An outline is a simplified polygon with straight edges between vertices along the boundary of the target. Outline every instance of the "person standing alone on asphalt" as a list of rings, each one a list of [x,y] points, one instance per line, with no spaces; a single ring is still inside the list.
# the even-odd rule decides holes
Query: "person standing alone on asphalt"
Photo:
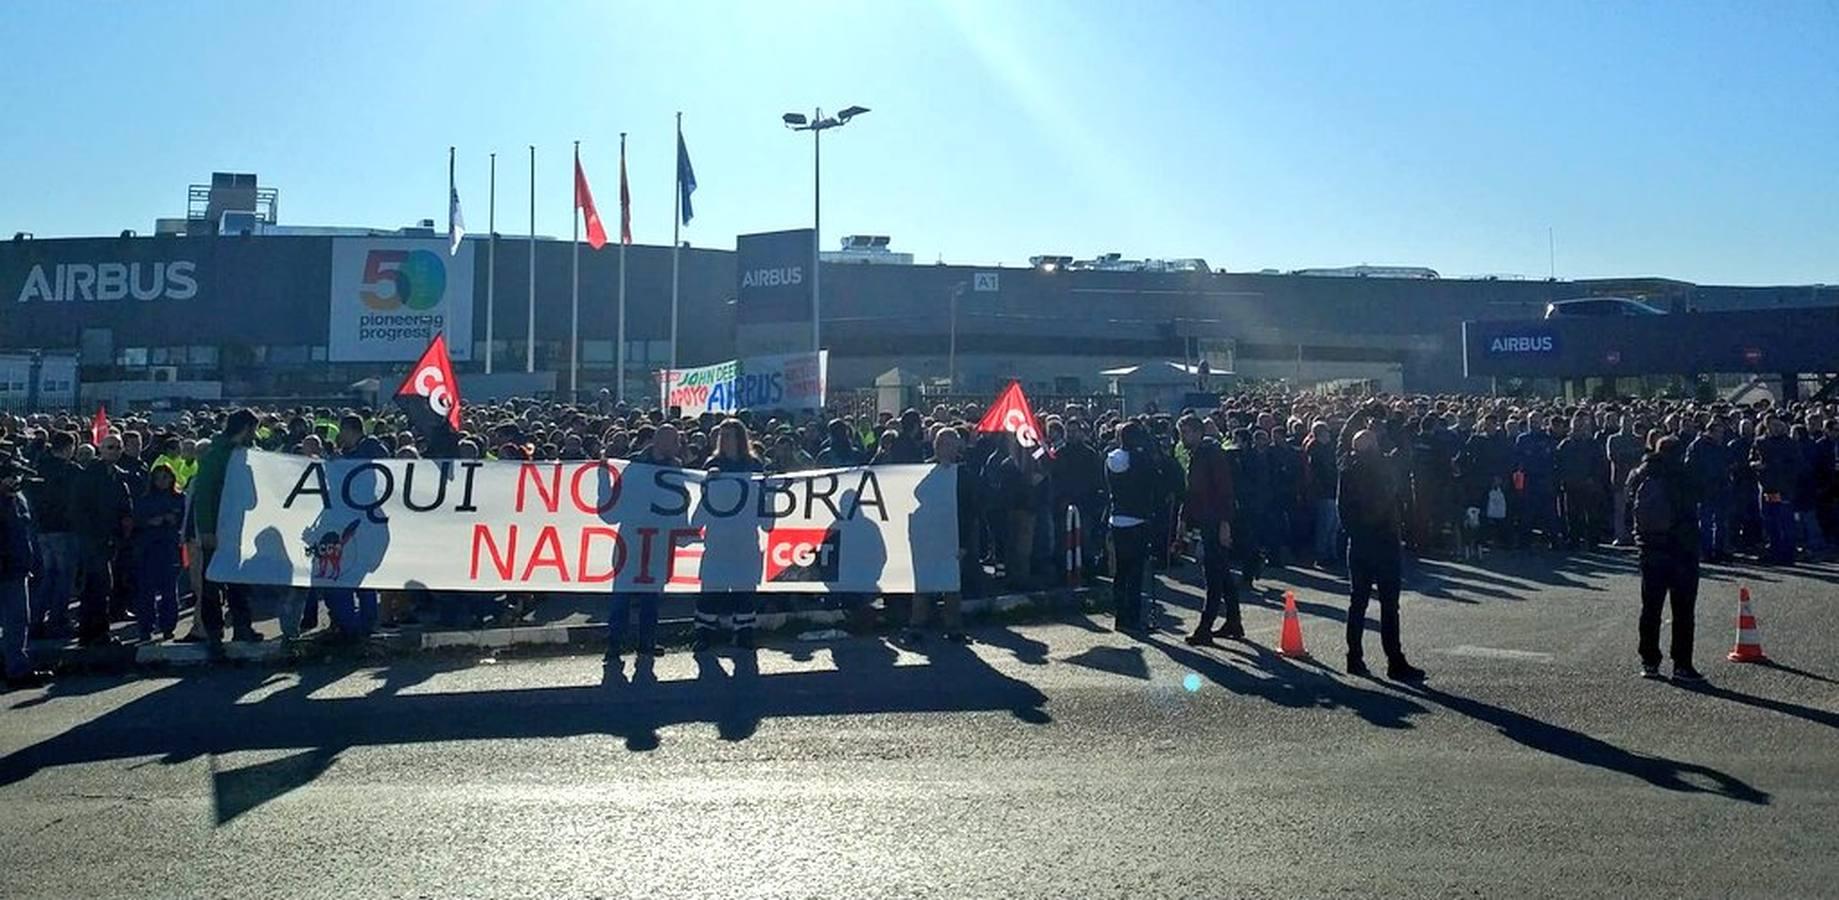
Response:
[[[1363,639],[1368,602],[1376,592],[1380,607],[1382,647],[1388,659],[1387,676],[1395,681],[1422,682],[1426,673],[1410,664],[1402,651],[1398,606],[1401,587],[1400,491],[1391,461],[1380,449],[1379,433],[1371,429],[1372,412],[1354,415],[1344,428],[1337,501],[1342,526],[1348,538],[1347,571],[1351,586],[1349,611],[1346,625],[1348,674],[1359,676],[1371,675],[1364,662]]]
[[[1200,532],[1198,550],[1203,570],[1206,598],[1196,630],[1187,639],[1187,643],[1198,646],[1211,644],[1215,637],[1244,638],[1239,599],[1228,560],[1232,540],[1231,527],[1234,510],[1234,496],[1229,462],[1216,440],[1205,436],[1201,419],[1189,413],[1177,422],[1178,435],[1189,456],[1186,483],[1186,493],[1182,513],[1188,524]],[[1216,633],[1212,627],[1224,603],[1225,623]]]
[[[1696,487],[1684,463],[1684,445],[1676,435],[1662,438],[1630,476],[1629,492],[1632,497],[1634,529],[1639,555],[1641,602],[1638,631],[1642,678],[1660,678],[1659,629],[1663,606],[1671,605],[1672,627],[1670,654],[1674,664],[1673,677],[1680,681],[1699,681],[1703,678],[1693,666],[1694,619],[1699,577],[1699,536]]]
[[[1151,539],[1149,523],[1159,498],[1158,469],[1148,445],[1149,437],[1141,423],[1130,421],[1119,429],[1119,446],[1106,455],[1107,480],[1111,499],[1109,520],[1113,584],[1114,626],[1119,632],[1139,632],[1143,627],[1142,588]]]

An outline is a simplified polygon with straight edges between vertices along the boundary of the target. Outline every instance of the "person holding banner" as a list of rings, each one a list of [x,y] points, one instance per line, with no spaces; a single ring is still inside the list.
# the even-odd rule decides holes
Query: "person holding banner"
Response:
[[[692,651],[700,653],[709,649],[724,616],[729,617],[734,646],[748,650],[754,647],[754,631],[757,615],[757,595],[751,592],[698,593],[694,611],[695,633]],[[706,465],[710,473],[750,475],[764,471],[763,463],[754,454],[747,427],[739,418],[727,418],[716,427],[716,449]]]
[[[921,642],[924,628],[930,616],[935,599],[940,607],[940,620],[946,640],[956,643],[970,643],[971,639],[962,627],[962,598],[965,592],[972,590],[982,573],[978,550],[980,487],[978,480],[961,473],[956,480],[958,550],[957,554],[960,577],[960,591],[938,595],[919,593],[913,595],[909,623],[900,635],[900,644],[914,646]],[[933,441],[933,463],[954,466],[961,464],[964,438],[956,429],[940,427]]]
[[[659,616],[659,594],[655,592],[628,593],[616,590],[613,594],[608,620],[608,647],[604,658],[607,663],[617,665],[623,648],[634,595],[639,601],[636,654],[644,656],[659,656],[662,652],[655,639]],[[671,424],[662,424],[654,431],[644,449],[630,458],[630,462],[646,465],[674,468],[683,466],[678,430]]]
[[[218,548],[218,508],[223,492],[229,460],[234,450],[252,446],[258,418],[250,409],[238,409],[227,417],[222,431],[199,461],[191,485],[190,532],[195,535],[202,558],[199,572],[207,572]],[[214,645],[223,641],[224,607],[228,607],[233,639],[239,642],[259,642],[262,636],[253,629],[247,584],[213,582],[206,578],[197,601],[196,622],[202,625],[202,635],[196,628],[180,642],[208,641]]]

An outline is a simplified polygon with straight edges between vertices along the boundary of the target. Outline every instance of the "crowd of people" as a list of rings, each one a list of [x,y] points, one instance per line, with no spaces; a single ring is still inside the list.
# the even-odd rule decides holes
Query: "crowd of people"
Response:
[[[1827,553],[1826,535],[1839,536],[1839,408],[1822,402],[1738,404],[1655,399],[1581,402],[1484,396],[1346,396],[1247,391],[1223,396],[1217,408],[1131,415],[1077,402],[1042,410],[1043,447],[1030,448],[1010,434],[977,431],[983,410],[973,403],[866,416],[760,413],[686,418],[600,399],[577,404],[530,400],[465,406],[462,430],[432,445],[393,411],[364,408],[215,409],[122,417],[98,435],[89,420],[66,414],[0,415],[0,626],[9,684],[35,679],[26,636],[110,644],[113,623],[131,620],[142,641],[256,641],[247,586],[208,584],[201,575],[216,547],[215,509],[232,451],[242,445],[319,458],[616,459],[725,472],[783,473],[844,466],[936,462],[958,465],[962,594],[1111,578],[1117,626],[1126,632],[1145,626],[1140,592],[1146,573],[1196,558],[1206,583],[1206,601],[1190,644],[1244,637],[1237,596],[1272,566],[1307,565],[1344,573],[1350,586],[1348,670],[1365,673],[1361,643],[1367,603],[1377,600],[1389,675],[1423,677],[1403,656],[1397,610],[1402,554],[1480,559],[1488,551],[1527,548],[1579,553],[1607,544],[1640,548],[1643,578],[1640,648],[1643,674],[1658,675],[1660,606],[1673,603],[1675,676],[1691,678],[1691,611],[1699,564],[1744,554],[1776,566]],[[417,617],[512,618],[534,598],[315,589],[279,589],[282,635],[293,639],[317,628],[323,606],[332,639],[355,639]],[[696,647],[710,647],[725,622],[736,644],[751,645],[757,597],[709,596],[698,600]],[[623,649],[632,600],[638,600],[637,650],[655,654],[657,595],[615,595],[609,623],[610,657]],[[902,641],[918,640],[937,597],[902,605]],[[946,599],[940,624],[948,637],[964,640],[956,596]],[[177,635],[185,607],[193,609],[190,631]]]

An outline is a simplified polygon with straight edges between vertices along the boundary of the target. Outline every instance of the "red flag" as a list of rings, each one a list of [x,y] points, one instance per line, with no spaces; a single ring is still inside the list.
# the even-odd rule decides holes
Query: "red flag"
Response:
[[[442,423],[456,433],[461,429],[461,401],[444,334],[437,334],[396,392],[395,399],[417,429],[432,435]]]
[[[575,168],[575,207],[583,211],[584,219],[587,228],[588,242],[593,249],[600,249],[607,241],[607,236],[595,206],[584,171],[577,158]]]
[[[102,404],[92,421],[92,442],[95,446],[99,447],[110,432],[110,423],[106,411],[106,405]]]
[[[621,211],[621,244],[632,244],[631,221],[631,202],[627,177],[625,155],[624,142],[622,137],[620,165],[620,184],[619,191]]]
[[[1012,432],[1020,443],[1038,458],[1046,452],[1042,442],[1040,425],[1023,392],[1019,382],[1012,382],[989,409],[977,427],[980,432]]]

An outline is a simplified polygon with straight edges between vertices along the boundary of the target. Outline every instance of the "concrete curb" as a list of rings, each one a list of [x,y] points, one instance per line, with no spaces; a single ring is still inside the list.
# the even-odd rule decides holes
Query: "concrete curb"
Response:
[[[399,633],[378,635],[362,643],[339,643],[312,638],[301,640],[270,639],[259,643],[225,642],[217,645],[166,643],[100,648],[78,648],[38,642],[32,650],[40,662],[58,670],[190,667],[218,663],[251,664],[280,664],[306,662],[353,651],[386,657],[422,652],[465,650],[496,651],[524,647],[603,647],[607,628],[603,622],[459,630],[405,630]],[[965,600],[961,609],[967,618],[1004,616],[1030,611],[1081,610],[1099,592],[1083,587],[999,595]],[[760,614],[759,629],[772,632],[840,626],[850,615],[842,610],[822,609]],[[685,627],[689,619],[661,622],[666,629]]]

